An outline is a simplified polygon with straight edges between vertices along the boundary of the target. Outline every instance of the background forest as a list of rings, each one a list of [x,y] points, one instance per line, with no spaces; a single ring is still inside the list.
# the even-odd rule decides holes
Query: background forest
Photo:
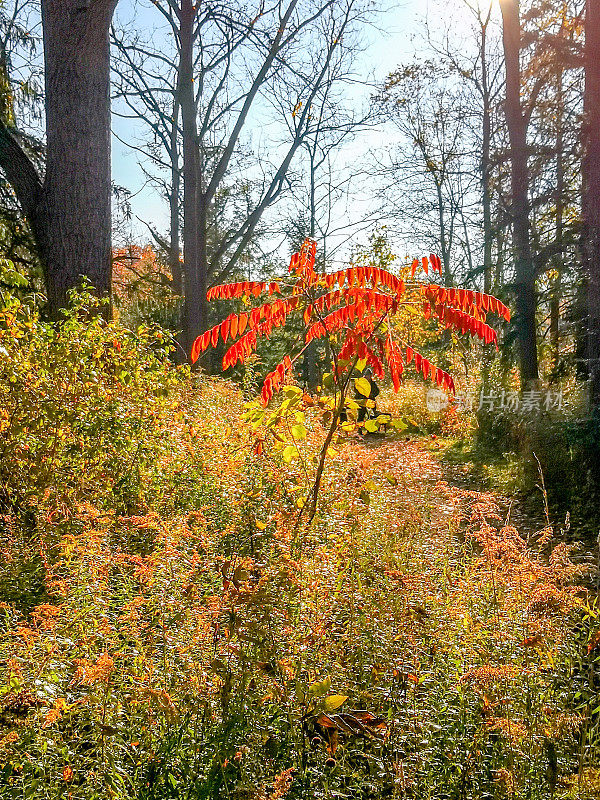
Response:
[[[253,3],[182,0],[1,0],[0,5],[0,798],[444,798],[595,798],[600,796],[600,550],[600,0],[453,0],[395,5],[372,0],[258,0]]]

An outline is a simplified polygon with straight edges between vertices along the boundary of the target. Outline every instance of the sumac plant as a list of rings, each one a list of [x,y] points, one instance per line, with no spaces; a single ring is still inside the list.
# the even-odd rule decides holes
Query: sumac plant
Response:
[[[303,331],[295,351],[288,354],[264,380],[259,401],[249,405],[248,418],[257,432],[260,427],[275,434],[275,423],[283,416],[295,415],[297,423],[289,428],[294,442],[282,451],[286,462],[297,456],[297,440],[306,437],[302,407],[313,402],[302,390],[290,383],[294,365],[314,339],[325,339],[332,370],[322,380],[332,396],[320,398],[321,406],[325,405],[328,431],[317,461],[317,469],[310,496],[311,520],[314,515],[326,457],[338,427],[348,431],[356,428],[355,413],[359,405],[350,395],[351,387],[366,398],[360,404],[375,406],[368,398],[370,390],[369,382],[357,376],[367,367],[381,380],[388,371],[395,391],[399,390],[404,369],[410,367],[453,395],[454,383],[452,376],[415,350],[411,343],[400,339],[392,320],[406,306],[426,319],[436,318],[443,327],[476,337],[486,344],[497,344],[497,333],[486,321],[488,311],[510,320],[509,309],[495,297],[475,291],[447,287],[415,278],[417,271],[441,275],[441,261],[434,253],[415,260],[404,279],[383,268],[370,265],[353,266],[332,272],[319,272],[315,269],[316,243],[308,238],[291,260],[287,277],[271,281],[244,281],[214,286],[208,292],[207,299],[242,299],[246,308],[240,313],[231,313],[221,322],[199,336],[193,344],[191,358],[193,363],[210,347],[215,347],[220,340],[229,345],[223,358],[223,370],[247,361],[256,350],[259,339],[271,336],[276,329],[284,327],[292,315],[301,315]],[[280,407],[269,417],[266,409],[274,395],[282,391],[285,397]],[[368,431],[377,429],[384,419],[374,418],[360,424]],[[255,447],[256,454],[262,453],[264,436],[258,436]],[[266,293],[266,301],[249,307]],[[307,507],[304,498],[300,507]]]

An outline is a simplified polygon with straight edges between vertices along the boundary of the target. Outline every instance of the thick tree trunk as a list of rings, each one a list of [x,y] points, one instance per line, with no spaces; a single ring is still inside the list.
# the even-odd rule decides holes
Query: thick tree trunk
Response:
[[[194,25],[197,12],[192,0],[181,0],[180,13],[180,43],[179,94],[182,118],[183,136],[183,184],[184,188],[183,211],[184,283],[184,345],[189,356],[194,339],[203,332],[206,321],[206,296],[201,284],[200,243],[200,197],[201,193],[200,154],[194,91],[193,70]]]
[[[583,140],[584,146],[583,171],[583,246],[585,273],[587,284],[587,360],[590,385],[590,400],[593,408],[600,409],[600,57],[600,0],[586,0],[585,83]]]
[[[46,175],[40,200],[31,219],[45,269],[49,308],[54,314],[65,305],[68,291],[79,284],[82,276],[88,278],[99,295],[108,295],[111,288],[111,171],[110,148],[110,63],[109,28],[117,0],[42,0],[45,65],[47,153]]]
[[[111,201],[110,126],[110,72],[109,27],[118,0],[41,0],[45,62],[45,93],[47,149],[45,178],[42,183],[15,130],[0,122],[0,165],[14,189],[24,214],[29,220],[45,272],[49,311],[55,317],[65,305],[69,290],[78,286],[85,276],[99,295],[109,295],[111,287]]]
[[[521,384],[523,389],[539,379],[537,351],[536,319],[537,301],[535,285],[535,270],[531,251],[530,230],[529,177],[527,151],[527,135],[528,121],[522,107],[520,98],[521,84],[520,53],[521,30],[518,0],[501,0],[503,23],[503,37],[506,72],[506,94],[505,111],[510,140],[513,248],[515,269],[516,315],[515,321],[519,345]]]

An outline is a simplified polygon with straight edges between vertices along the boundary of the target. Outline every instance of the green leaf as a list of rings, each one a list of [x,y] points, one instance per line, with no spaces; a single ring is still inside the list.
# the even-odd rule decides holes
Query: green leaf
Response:
[[[22,683],[19,677],[15,673],[11,673],[9,680],[9,685],[12,690],[16,692],[20,691],[22,687]]]
[[[327,713],[332,712],[341,707],[346,700],[348,700],[348,696],[340,695],[331,695],[324,698],[324,708]]]
[[[393,419],[390,424],[394,428],[399,431],[403,431],[403,430],[407,429],[408,425],[401,420],[399,419]]]
[[[10,269],[5,271],[2,277],[4,283],[10,286],[23,288],[28,286],[28,280],[14,269]]]
[[[329,390],[333,389],[335,382],[334,377],[332,373],[324,373],[322,380],[322,385]]]
[[[311,695],[316,698],[324,697],[327,693],[331,687],[331,678],[327,677],[322,681],[315,682],[309,686],[309,691]]]
[[[356,378],[355,381],[355,387],[357,392],[365,397],[369,397],[371,390],[371,385],[369,381],[365,378]]]
[[[296,694],[301,703],[305,702],[306,696],[306,689],[304,685],[300,681],[296,680],[295,684],[295,688]]]
[[[378,431],[379,429],[379,423],[375,420],[367,420],[364,424],[365,429],[370,433],[374,433]]]

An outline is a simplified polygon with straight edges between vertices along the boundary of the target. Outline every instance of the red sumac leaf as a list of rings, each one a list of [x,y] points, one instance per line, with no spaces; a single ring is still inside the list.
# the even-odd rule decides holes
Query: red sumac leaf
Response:
[[[191,353],[191,359],[192,363],[195,363],[199,357],[201,350],[201,344],[203,337],[202,335],[196,338],[192,346]]]
[[[220,330],[221,336],[224,342],[226,342],[229,335],[231,321],[229,317],[221,322]]]

